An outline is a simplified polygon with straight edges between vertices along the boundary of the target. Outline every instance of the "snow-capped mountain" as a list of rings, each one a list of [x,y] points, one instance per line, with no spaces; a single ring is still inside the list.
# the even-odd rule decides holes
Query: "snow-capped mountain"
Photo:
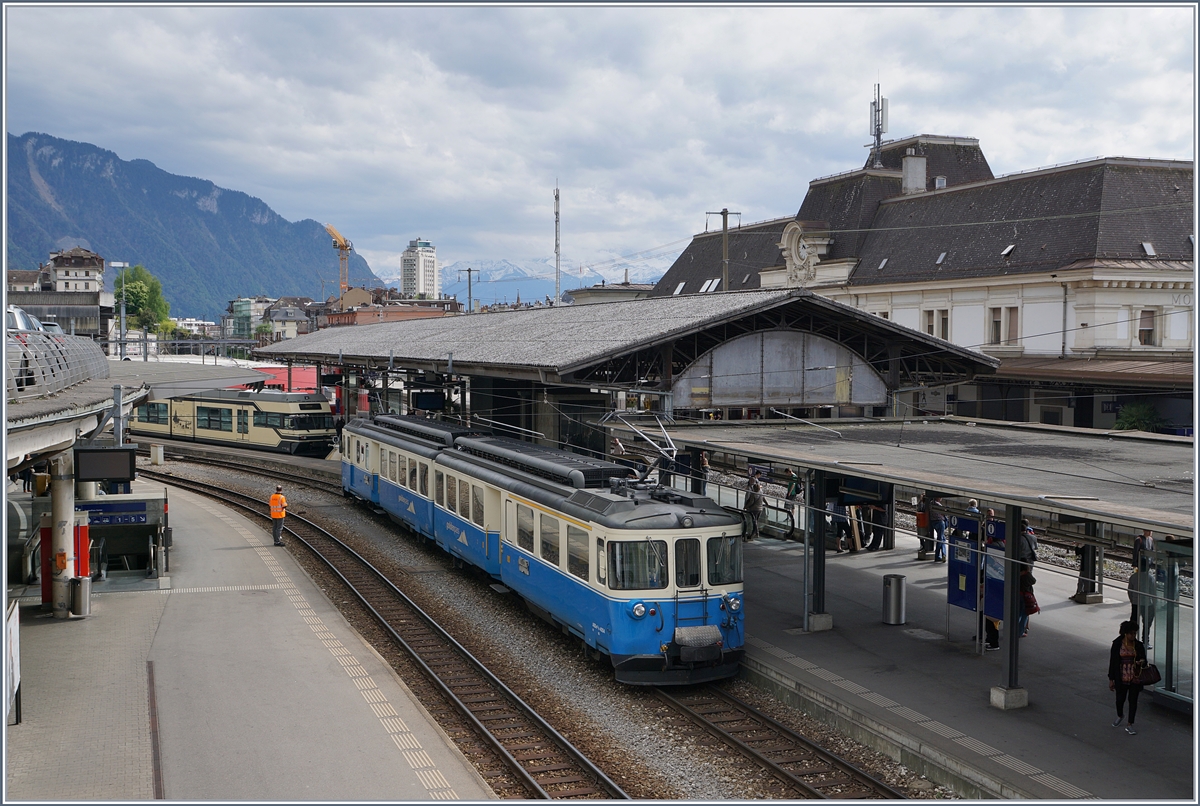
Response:
[[[519,296],[523,303],[553,298],[555,283],[554,257],[520,260],[461,260],[440,267],[442,293],[466,301],[468,294],[467,269],[471,269],[471,296],[483,304],[515,302]],[[656,283],[678,255],[674,253],[667,256],[656,256],[635,262],[618,258],[599,266],[583,267],[565,258],[561,262],[560,288],[564,292],[605,282],[610,284],[624,282],[627,268],[630,283]],[[387,280],[389,285],[399,286],[399,278]]]

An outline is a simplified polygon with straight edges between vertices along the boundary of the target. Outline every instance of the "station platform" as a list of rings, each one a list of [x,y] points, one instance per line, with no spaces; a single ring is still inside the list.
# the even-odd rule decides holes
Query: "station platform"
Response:
[[[217,801],[491,800],[495,796],[386,663],[354,631],[284,548],[273,548],[268,530],[212,502],[172,487],[169,491],[173,540],[169,576],[147,580],[144,571],[119,571],[94,582],[90,616],[59,621],[41,609],[39,589],[10,586],[8,596],[20,600],[21,723],[6,726],[6,801],[152,800]],[[135,481],[135,491],[161,485]]]
[[[1019,645],[1018,682],[1028,693],[1027,707],[1003,711],[990,705],[991,687],[1006,684],[1004,637],[1001,651],[976,653],[976,614],[946,603],[947,565],[916,559],[918,542],[912,533],[898,532],[894,551],[826,554],[826,612],[832,615],[833,629],[806,633],[803,628],[803,545],[767,538],[746,544],[747,654],[743,674],[794,706],[839,727],[845,733],[969,798],[1145,800],[1196,800],[1196,755],[1192,717],[1153,703],[1148,691],[1141,695],[1134,736],[1110,725],[1117,713],[1107,679],[1109,649],[1131,608],[1123,584],[1105,585],[1103,602],[1084,606],[1068,599],[1077,589],[1074,571],[1038,563],[1036,594],[1042,611],[1030,617],[1029,635]],[[884,574],[904,574],[907,604],[905,625],[883,624]]]

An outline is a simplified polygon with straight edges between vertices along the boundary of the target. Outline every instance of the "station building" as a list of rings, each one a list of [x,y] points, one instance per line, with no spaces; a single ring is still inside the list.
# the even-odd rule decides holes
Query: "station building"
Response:
[[[813,180],[796,215],[736,228],[728,234],[728,280],[723,279],[721,232],[697,234],[651,293],[655,297],[744,289],[805,288],[856,308],[1001,360],[994,378],[937,389],[914,389],[901,399],[907,411],[1110,429],[1124,402],[1151,400],[1162,417],[1185,433],[1192,420],[1194,333],[1193,163],[1109,156],[995,178],[975,138],[920,135],[883,144],[879,169],[871,158],[861,169]]]

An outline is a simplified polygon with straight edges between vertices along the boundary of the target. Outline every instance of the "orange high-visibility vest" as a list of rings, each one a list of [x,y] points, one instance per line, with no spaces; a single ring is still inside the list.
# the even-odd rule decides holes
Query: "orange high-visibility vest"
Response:
[[[285,518],[285,510],[287,503],[285,496],[280,493],[274,493],[270,499],[270,513],[272,518],[277,519]]]

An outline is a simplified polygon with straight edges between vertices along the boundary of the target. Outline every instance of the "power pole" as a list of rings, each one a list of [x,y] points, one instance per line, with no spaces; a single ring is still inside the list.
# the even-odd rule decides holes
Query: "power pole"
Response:
[[[554,194],[555,230],[555,251],[556,278],[554,305],[557,305],[561,297],[560,278],[560,213],[559,190],[556,182]]]
[[[707,212],[706,215],[711,215],[720,214],[723,220],[722,241],[722,268],[721,291],[729,291],[729,274],[728,237],[728,218],[730,214],[740,216],[741,212],[735,212],[731,213],[727,208],[723,208],[719,213],[713,212]]]
[[[476,275],[480,274],[478,269],[469,268],[464,270],[459,270],[459,279],[464,271],[468,274],[468,313],[473,313],[472,278],[472,272]]]

